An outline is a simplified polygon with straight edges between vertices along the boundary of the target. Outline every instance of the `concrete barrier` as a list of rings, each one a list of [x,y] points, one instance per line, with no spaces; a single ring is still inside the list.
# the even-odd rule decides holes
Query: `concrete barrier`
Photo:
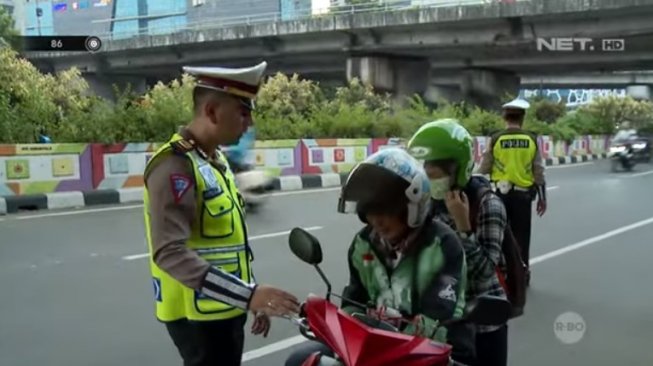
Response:
[[[142,202],[143,171],[147,162],[161,143],[129,143],[124,144],[40,144],[0,145],[0,214],[24,210],[60,207],[79,204],[83,200],[84,205]],[[275,178],[273,184],[276,189],[285,191],[299,189],[339,186],[345,180],[349,171],[359,162],[376,151],[395,146],[403,146],[404,140],[397,138],[360,139],[297,139],[266,141],[257,141],[250,158],[253,164]],[[570,143],[554,141],[548,136],[541,136],[538,141],[541,153],[548,165],[556,165],[587,161],[602,157],[609,147],[610,139],[604,136],[582,136]],[[474,150],[475,160],[479,160],[489,141],[488,137],[475,137]],[[52,193],[77,192],[71,195],[56,196]]]
[[[84,196],[82,192],[78,191],[72,191],[70,192],[46,193],[47,201],[47,209],[55,209],[70,208],[81,207],[85,206]]]

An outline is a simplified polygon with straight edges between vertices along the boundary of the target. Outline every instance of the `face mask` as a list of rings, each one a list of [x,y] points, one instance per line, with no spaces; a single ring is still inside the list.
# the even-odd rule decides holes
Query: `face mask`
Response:
[[[444,200],[446,194],[450,189],[450,177],[444,177],[438,179],[430,180],[431,193],[431,197],[436,200]]]

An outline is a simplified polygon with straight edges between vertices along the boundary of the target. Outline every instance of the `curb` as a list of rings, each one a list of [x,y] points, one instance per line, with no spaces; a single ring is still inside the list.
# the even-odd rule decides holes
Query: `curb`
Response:
[[[607,159],[607,153],[600,154],[596,154],[576,156],[569,156],[553,158],[546,159],[546,166],[553,166],[569,164],[573,164],[593,161],[596,160]]]
[[[88,191],[77,191],[0,197],[0,215],[16,213],[25,210],[40,210],[74,208],[89,206],[131,203],[142,203],[143,187],[131,188]],[[287,176],[275,177],[272,182],[273,191],[291,191],[320,188],[339,187],[346,181],[349,173],[327,173],[325,174],[315,174],[296,176]],[[546,159],[545,166],[553,166],[580,163],[608,158],[606,153],[589,155],[560,157],[552,159]]]

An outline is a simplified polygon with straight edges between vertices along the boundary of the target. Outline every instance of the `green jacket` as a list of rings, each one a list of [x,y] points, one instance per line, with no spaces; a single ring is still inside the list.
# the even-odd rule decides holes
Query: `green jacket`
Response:
[[[409,316],[421,315],[424,329],[428,330],[432,339],[442,342],[447,342],[447,330],[443,327],[439,327],[439,321],[461,317],[465,306],[466,268],[464,252],[457,235],[448,227],[441,223],[429,220],[416,237],[414,242],[394,269],[387,266],[380,250],[380,244],[371,239],[371,226],[364,227],[355,237],[349,251],[349,260],[350,280],[343,292],[343,297],[364,304],[374,303],[377,307],[383,305],[396,309]],[[343,309],[349,313],[366,311],[343,299]],[[411,327],[405,327],[402,332],[410,334],[414,331]]]

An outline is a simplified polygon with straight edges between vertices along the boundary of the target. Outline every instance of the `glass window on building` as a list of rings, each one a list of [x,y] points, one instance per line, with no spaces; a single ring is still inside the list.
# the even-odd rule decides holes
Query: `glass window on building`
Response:
[[[14,10],[14,7],[11,5],[1,4],[2,7],[7,14],[12,15]]]
[[[117,39],[130,38],[139,35],[139,22],[138,18],[139,14],[138,4],[138,0],[115,0],[115,4],[114,21],[112,25],[112,38]]]
[[[312,0],[281,0],[281,21],[290,20],[302,18],[310,17],[312,12]]]
[[[171,0],[167,1],[155,0],[147,0],[147,11],[148,15],[147,26],[149,34],[168,34],[173,33],[185,28],[187,21],[186,14],[187,4],[186,0]]]
[[[25,3],[24,7],[25,15],[25,35],[31,36],[40,35],[55,35],[54,31],[53,14],[53,1],[49,0],[39,0],[37,5],[37,1],[32,0]],[[40,16],[37,17],[37,11]]]

